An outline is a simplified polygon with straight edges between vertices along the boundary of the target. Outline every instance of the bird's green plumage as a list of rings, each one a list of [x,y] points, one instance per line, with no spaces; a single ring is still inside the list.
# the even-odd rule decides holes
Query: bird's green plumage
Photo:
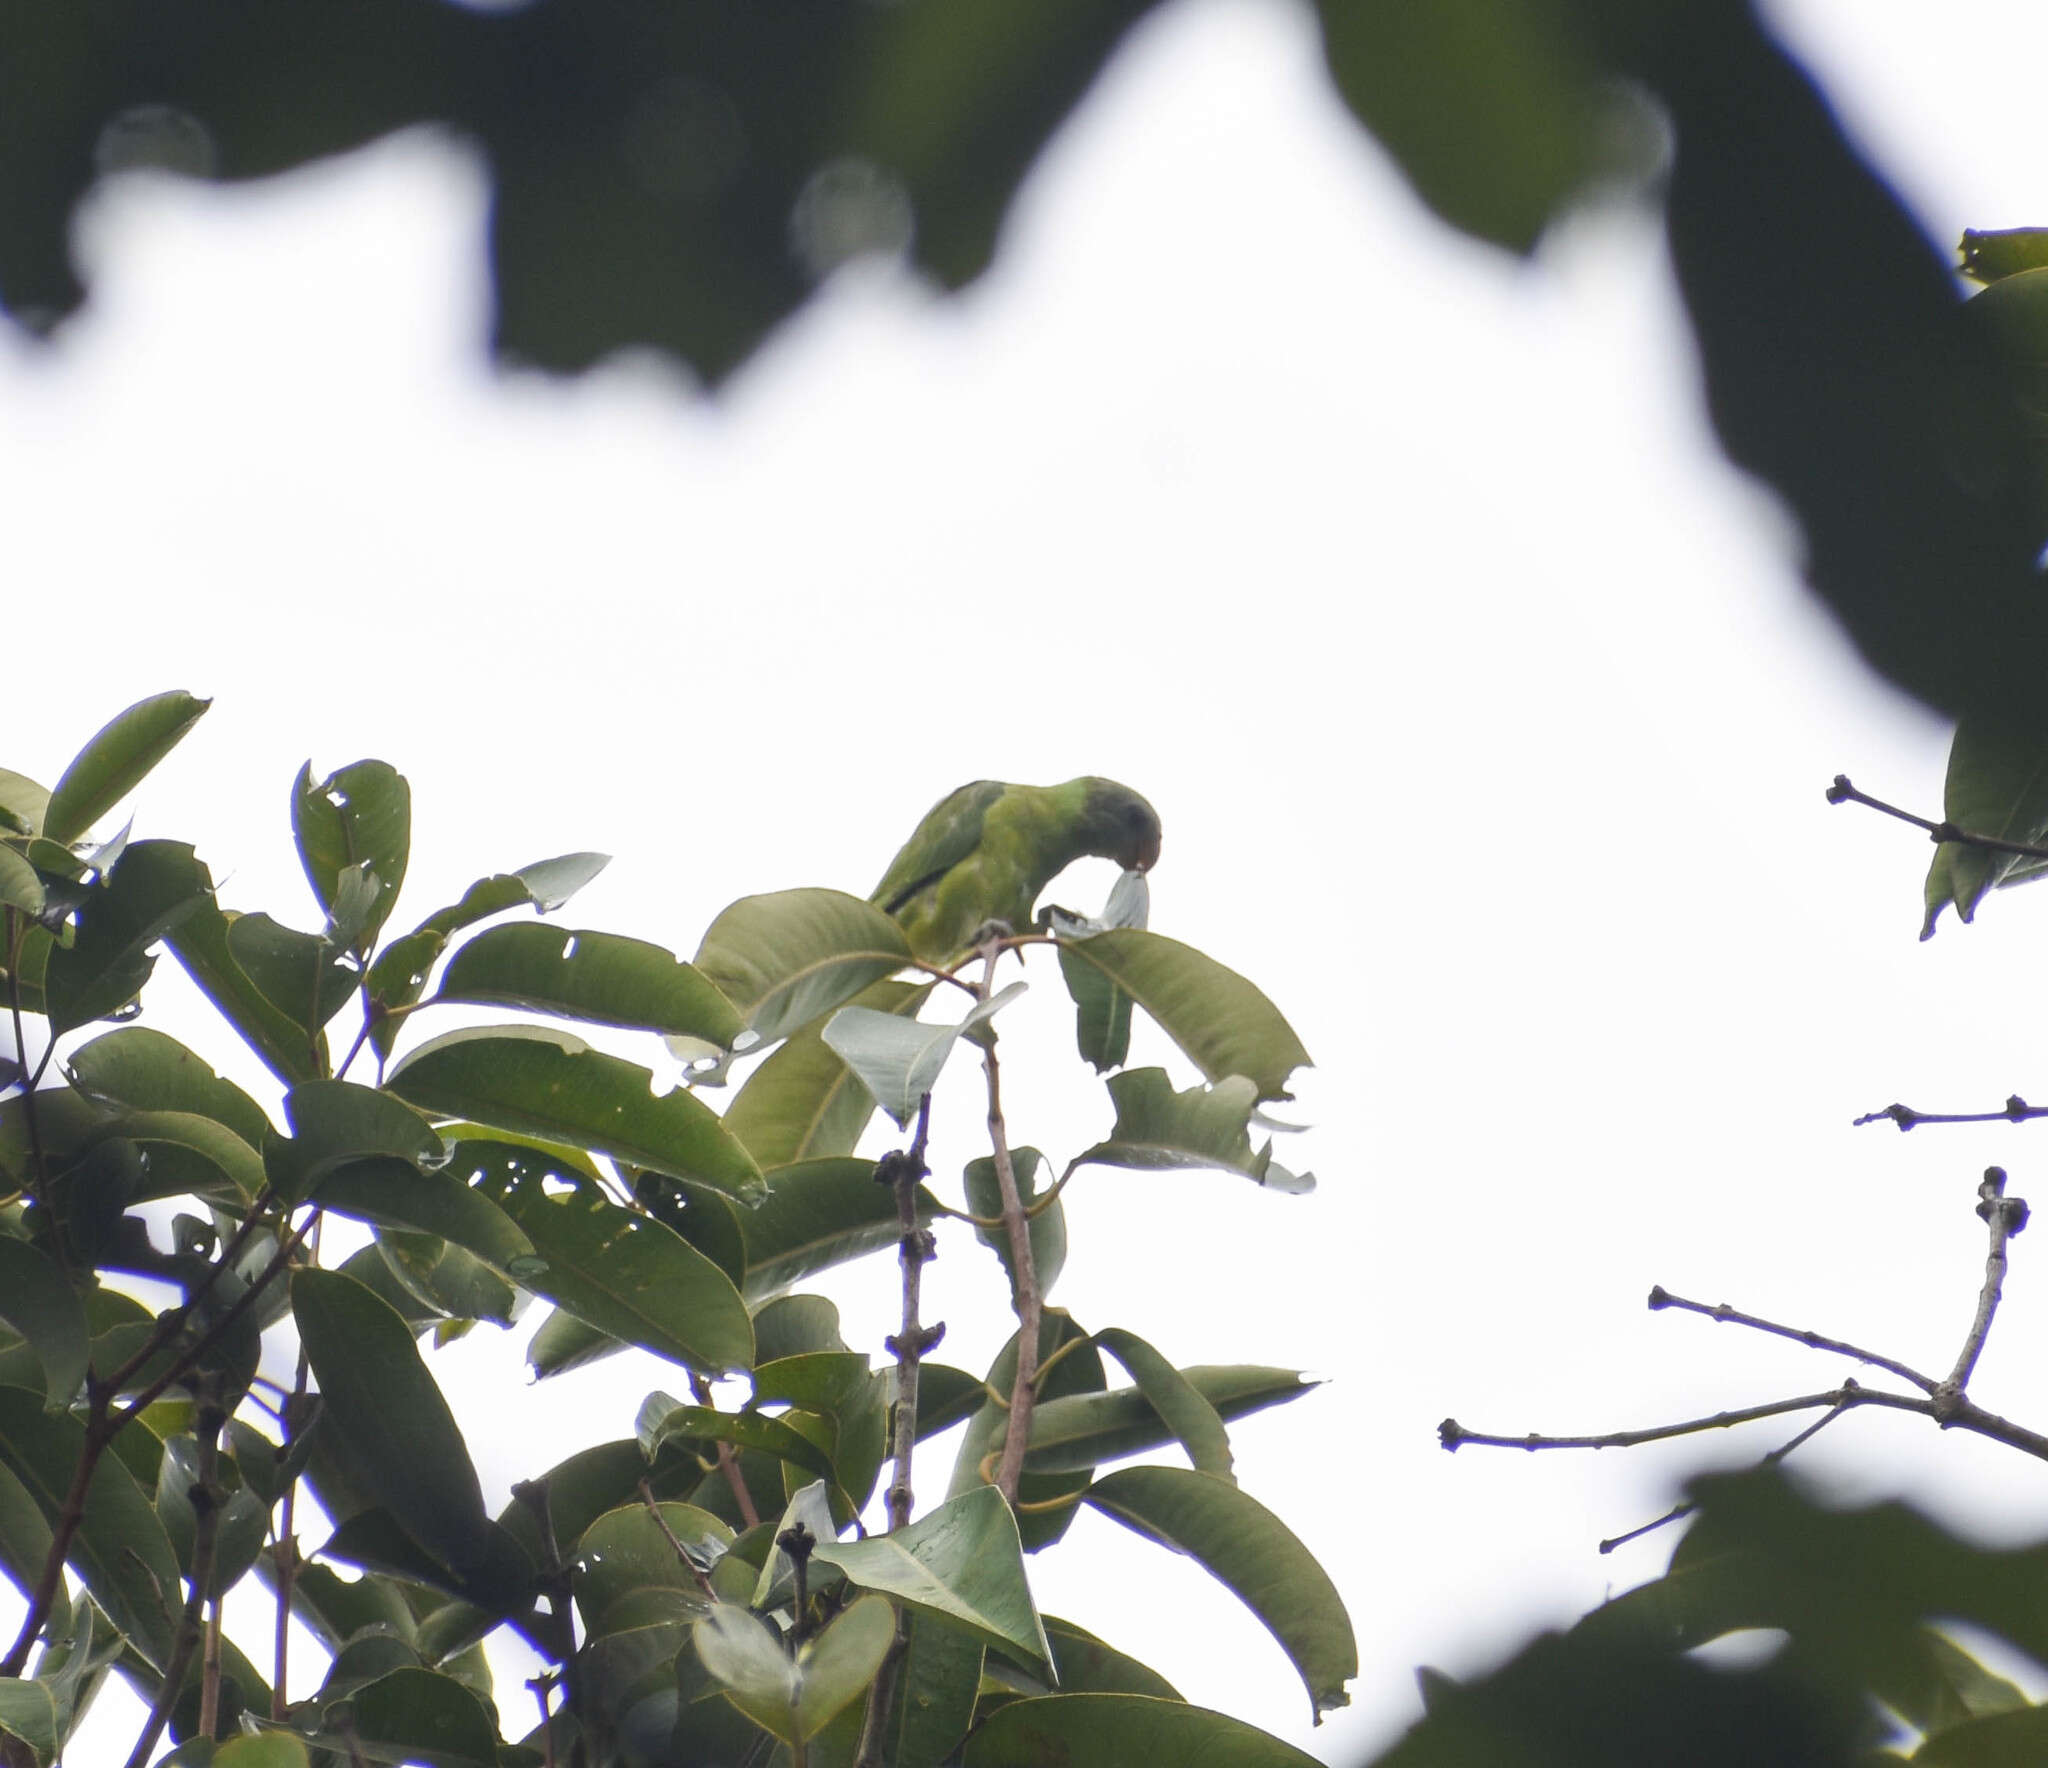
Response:
[[[1021,931],[1030,925],[1038,897],[1056,874],[1082,856],[1107,857],[1129,868],[1145,870],[1158,858],[1161,831],[1156,813],[1141,796],[1116,782],[1091,776],[1044,788],[981,780],[961,787],[933,807],[888,868],[869,898],[902,924],[915,953],[931,962],[956,956],[985,922],[998,919]]]

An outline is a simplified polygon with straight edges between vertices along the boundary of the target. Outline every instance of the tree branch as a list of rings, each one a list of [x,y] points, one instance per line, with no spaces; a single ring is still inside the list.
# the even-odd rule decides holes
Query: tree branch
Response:
[[[1862,1115],[1853,1120],[1853,1128],[1880,1121],[1891,1121],[1904,1133],[1923,1123],[1971,1123],[2005,1121],[2015,1123],[2048,1116],[2048,1107],[2032,1106],[2019,1094],[2012,1094],[2000,1110],[1971,1113],[1929,1113],[1898,1103]]]
[[[1948,821],[1933,821],[1866,794],[1854,786],[1847,776],[1838,774],[1826,792],[1829,804],[1856,803],[1925,831],[1933,842],[1959,844],[1993,852],[2027,858],[2048,859],[2048,847],[2015,841],[1963,829]]]
[[[995,1482],[1007,1501],[1016,1502],[1035,1399],[1042,1303],[1027,1219],[1016,1178],[1001,1105],[999,1069],[992,1032],[983,1049],[988,1101],[987,1121],[1011,1264],[1014,1309],[1018,1317],[1017,1354],[1004,1443]],[[986,1001],[992,991],[995,966],[1005,941],[991,940],[984,946],[985,970],[979,996]]]
[[[1698,1506],[1690,1500],[1680,1503],[1653,1521],[1598,1543],[1598,1552],[1605,1556],[1621,1546],[1641,1538],[1693,1512]],[[1849,1407],[1836,1406],[1787,1441],[1761,1458],[1757,1464],[1759,1468],[1768,1467],[1782,1461],[1831,1423],[1845,1414]]]
[[[1937,1405],[1959,1404],[1980,1356],[2000,1300],[2008,1263],[2007,1242],[2027,1225],[2028,1207],[2023,1199],[2004,1196],[2007,1174],[2001,1167],[1988,1166],[1979,1187],[1978,1215],[1987,1223],[1989,1239],[1984,1280],[1979,1293],[1975,1314],[1954,1368],[1933,1394]]]
[[[944,1327],[923,1328],[920,1317],[922,1267],[937,1254],[934,1236],[918,1220],[916,1190],[928,1171],[926,1160],[931,1100],[928,1092],[920,1100],[916,1129],[908,1150],[886,1154],[877,1165],[875,1179],[892,1187],[898,1211],[902,1300],[900,1332],[884,1340],[896,1359],[896,1395],[889,1414],[894,1473],[886,1496],[890,1531],[906,1528],[914,1512],[913,1463],[919,1408],[919,1372],[923,1356],[940,1341]],[[909,1643],[909,1616],[898,1608],[894,1640],[871,1688],[856,1758],[856,1768],[882,1768],[888,1714],[894,1704],[901,1664]]]
[[[1674,1308],[1695,1313],[1719,1322],[1736,1324],[1795,1341],[1811,1348],[1847,1356],[1860,1363],[1883,1369],[1932,1395],[1941,1384],[1906,1365],[1866,1349],[1804,1329],[1792,1328],[1735,1310],[1728,1304],[1707,1305],[1671,1294],[1659,1285],[1652,1288],[1647,1303],[1652,1311]]]

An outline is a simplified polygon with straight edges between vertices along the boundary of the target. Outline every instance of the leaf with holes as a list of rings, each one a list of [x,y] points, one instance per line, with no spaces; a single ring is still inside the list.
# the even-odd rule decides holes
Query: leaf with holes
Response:
[[[611,1203],[597,1183],[581,1175],[547,1171],[536,1165],[506,1167],[483,1177],[478,1188],[526,1234],[546,1266],[523,1277],[527,1286],[599,1331],[711,1376],[747,1367],[753,1359],[753,1332],[746,1306],[728,1276],[662,1222]]]
[[[706,977],[659,946],[609,933],[561,930],[516,922],[491,929],[470,940],[452,956],[436,990],[436,999],[516,1006],[571,1018],[700,1039],[728,1049],[744,1028],[738,1012]]]
[[[656,1096],[649,1070],[593,1049],[572,1035],[538,1027],[491,1027],[446,1034],[413,1050],[390,1071],[385,1089],[431,1113],[562,1142],[725,1192],[747,1205],[766,1193],[758,1167],[708,1108],[684,1090]]]

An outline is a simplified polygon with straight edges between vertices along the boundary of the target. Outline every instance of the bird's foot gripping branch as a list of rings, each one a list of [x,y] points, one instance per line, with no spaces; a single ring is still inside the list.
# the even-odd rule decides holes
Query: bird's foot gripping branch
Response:
[[[1212,1170],[1287,1192],[1308,1186],[1252,1142],[1253,1114],[1308,1058],[1277,1009],[1236,972],[1143,926],[1158,818],[1124,787],[972,789],[974,838],[876,900],[815,887],[741,899],[716,918],[690,962],[650,942],[547,922],[606,861],[581,853],[481,875],[403,932],[390,927],[413,847],[407,782],[380,761],[298,775],[291,830],[313,897],[303,916],[226,907],[192,847],[93,832],[194,727],[206,703],[167,693],[115,718],[48,788],[0,771],[0,1180],[0,1565],[25,1605],[0,1677],[0,1756],[53,1763],[109,1674],[144,1701],[129,1759],[141,1768],[168,1729],[183,1761],[241,1768],[431,1759],[530,1768],[694,1762],[1119,1764],[1165,1740],[1230,1761],[1304,1763],[1288,1745],[1180,1696],[1162,1676],[1035,1603],[1026,1566],[1087,1506],[1195,1557],[1259,1614],[1320,1711],[1342,1701],[1357,1658],[1344,1606],[1304,1545],[1233,1477],[1232,1421],[1308,1391],[1294,1370],[1180,1365],[1125,1325],[1088,1328],[1053,1303],[1082,1172]],[[539,1313],[526,1358],[547,1379],[632,1349],[675,1366],[629,1430],[549,1458],[494,1508],[434,1372],[432,1347]],[[1001,956],[1052,960],[1074,1003],[1080,1055],[1108,1080],[1109,1131],[1058,1163],[1012,1138],[994,1023],[1026,985],[996,977]],[[1019,1327],[983,1374],[935,1360],[944,1328],[921,1317],[923,1267],[982,1242]],[[842,1337],[834,1305],[797,1287],[821,1271],[893,1249],[902,1315],[879,1360]],[[1108,912],[952,948],[952,926],[1028,928],[1051,872],[1083,852],[1129,864]],[[493,1688],[486,1643],[509,1630],[544,1660],[516,1705]],[[1195,1072],[1125,1066],[1141,1011]],[[946,1430],[961,1436],[943,1493],[920,1501],[912,1464]],[[662,1091],[631,1050],[669,1039],[685,1083]],[[910,1136],[878,1159],[861,1153],[878,1103]],[[204,997],[159,1007],[162,952]],[[272,1621],[249,1632],[239,1599],[252,1577],[268,1590]],[[946,1072],[962,1042],[977,1046],[981,1078]]]

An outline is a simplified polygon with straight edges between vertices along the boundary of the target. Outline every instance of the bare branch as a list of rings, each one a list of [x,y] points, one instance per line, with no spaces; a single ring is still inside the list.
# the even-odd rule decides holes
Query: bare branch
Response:
[[[1978,1215],[1987,1223],[1989,1239],[1984,1280],[1979,1293],[1976,1311],[1954,1368],[1935,1393],[1936,1404],[1960,1403],[1980,1355],[2001,1298],[2008,1263],[2007,1242],[2025,1227],[2029,1212],[2025,1200],[2003,1194],[2008,1175],[2001,1167],[1988,1166],[1979,1187]]]
[[[1014,1309],[1018,1318],[1017,1357],[1004,1442],[995,1480],[1005,1499],[1015,1504],[1035,1405],[1042,1301],[1030,1235],[1030,1226],[1018,1187],[1001,1104],[999,1069],[992,1035],[983,1047],[988,1101],[987,1121],[1011,1264]],[[996,964],[1005,942],[998,939],[984,945],[985,971],[979,987],[983,1000],[991,995]]]
[[[1930,1113],[1899,1103],[1860,1116],[1853,1120],[1853,1128],[1888,1120],[1904,1133],[1924,1123],[1946,1124],[1955,1123],[2022,1122],[2048,1115],[2048,1107],[2032,1106],[2019,1094],[2012,1094],[1999,1110],[1968,1113]]]
[[[2048,859],[2048,847],[2015,841],[1963,829],[1945,820],[1937,822],[1868,795],[1854,786],[1847,776],[1838,774],[1826,792],[1829,804],[1855,803],[1924,830],[1935,843],[1953,843],[2018,857]]]
[[[1671,1294],[1659,1285],[1652,1288],[1647,1303],[1651,1310],[1676,1309],[1695,1313],[1719,1322],[1736,1324],[1791,1340],[1811,1348],[1847,1356],[1856,1362],[1885,1370],[1932,1395],[1940,1383],[1902,1363],[1850,1343],[1807,1330],[1788,1327],[1732,1308],[1728,1303],[1707,1305]]]

